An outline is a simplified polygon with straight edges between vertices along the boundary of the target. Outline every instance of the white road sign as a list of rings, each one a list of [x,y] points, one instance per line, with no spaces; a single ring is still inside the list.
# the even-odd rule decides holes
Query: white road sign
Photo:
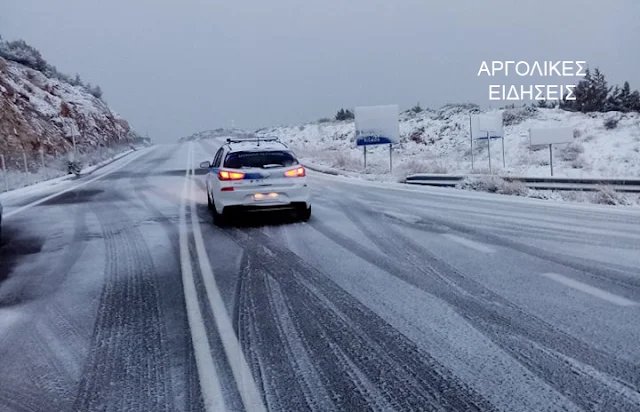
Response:
[[[355,108],[355,124],[356,142],[358,146],[398,143],[399,139],[399,107],[396,105],[387,105],[385,106],[368,106]]]
[[[480,115],[471,115],[471,129],[473,138],[478,139],[487,138],[487,131],[491,138],[495,138],[504,137],[503,123],[502,116],[498,114],[484,114]]]
[[[530,145],[544,145],[565,143],[569,143],[573,141],[573,129],[568,127],[560,127],[556,128],[546,128],[530,129]]]

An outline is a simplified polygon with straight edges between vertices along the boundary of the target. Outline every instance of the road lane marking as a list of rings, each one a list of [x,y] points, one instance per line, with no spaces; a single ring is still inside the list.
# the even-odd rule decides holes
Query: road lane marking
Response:
[[[187,156],[187,165],[180,206],[179,223],[179,235],[181,270],[188,320],[201,389],[205,410],[209,412],[226,411],[222,389],[216,368],[211,355],[211,349],[204,323],[196,289],[195,284],[189,249],[188,229],[186,221],[186,204],[188,191],[191,186],[189,175],[191,159],[191,149]]]
[[[66,193],[70,192],[79,188],[87,185],[105,177],[123,168],[135,160],[149,152],[147,150],[141,154],[132,158],[128,159],[126,162],[110,171],[89,180],[40,199],[28,204],[22,206],[10,211],[4,214],[3,218],[8,218],[12,216],[25,211],[33,207],[55,198]]]
[[[449,239],[462,245],[483,253],[494,253],[495,251],[494,249],[483,244],[449,233],[446,233],[441,235]]]
[[[228,314],[215,279],[207,254],[196,208],[195,197],[193,193],[194,181],[193,167],[189,166],[188,170],[192,171],[190,182],[188,198],[190,200],[191,220],[198,261],[204,284],[207,297],[215,319],[218,332],[220,336],[226,355],[237,385],[246,411],[251,412],[266,412],[261,395],[254,380]],[[190,147],[190,154],[193,148]]]
[[[556,273],[543,273],[542,276],[572,288],[599,298],[601,299],[620,306],[634,306],[639,303],[586,284]]]

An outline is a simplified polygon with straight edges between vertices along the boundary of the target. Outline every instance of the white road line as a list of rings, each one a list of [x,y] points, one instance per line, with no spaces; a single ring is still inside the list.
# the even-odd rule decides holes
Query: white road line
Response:
[[[604,300],[617,305],[624,306],[634,306],[639,303],[625,298],[575,280],[556,273],[544,273],[541,275],[564,285]]]
[[[148,152],[144,152],[138,156],[134,156],[125,162],[121,165],[106,173],[100,175],[96,177],[84,182],[58,192],[33,202],[10,211],[4,214],[3,218],[8,218],[17,214],[25,211],[33,207],[66,193],[87,185],[105,177],[123,168],[145,153]]]
[[[482,253],[494,253],[495,251],[494,249],[483,244],[449,233],[441,235],[453,241]]]
[[[183,287],[191,337],[199,378],[199,382],[206,412],[226,411],[222,390],[217,371],[211,355],[211,349],[204,324],[196,290],[189,249],[188,229],[186,221],[186,204],[188,191],[191,186],[189,174],[191,159],[191,149],[187,157],[187,167],[180,205],[179,224],[179,235],[180,253]]]
[[[216,323],[217,328],[229,363],[241,396],[246,412],[266,412],[261,395],[254,380],[233,328],[231,320],[228,314],[215,279],[207,254],[196,209],[195,198],[193,194],[193,172],[192,176],[189,194],[193,232],[198,260],[206,292]]]

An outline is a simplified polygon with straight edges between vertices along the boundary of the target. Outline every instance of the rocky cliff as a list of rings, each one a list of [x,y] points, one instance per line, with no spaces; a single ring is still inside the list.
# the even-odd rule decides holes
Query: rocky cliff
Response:
[[[23,153],[27,154],[28,160],[37,159],[41,152],[45,155],[59,157],[72,150],[74,135],[79,152],[87,152],[97,149],[101,146],[113,147],[131,139],[134,135],[127,122],[109,109],[103,101],[93,95],[84,87],[72,84],[19,63],[0,57],[0,154],[4,155],[9,169],[23,166]]]

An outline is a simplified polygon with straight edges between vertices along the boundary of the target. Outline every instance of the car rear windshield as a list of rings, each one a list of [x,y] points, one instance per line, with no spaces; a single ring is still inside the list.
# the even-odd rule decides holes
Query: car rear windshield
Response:
[[[224,167],[236,169],[247,168],[283,167],[287,167],[297,165],[298,161],[291,152],[283,151],[275,151],[255,152],[236,152],[228,154],[225,159]]]

